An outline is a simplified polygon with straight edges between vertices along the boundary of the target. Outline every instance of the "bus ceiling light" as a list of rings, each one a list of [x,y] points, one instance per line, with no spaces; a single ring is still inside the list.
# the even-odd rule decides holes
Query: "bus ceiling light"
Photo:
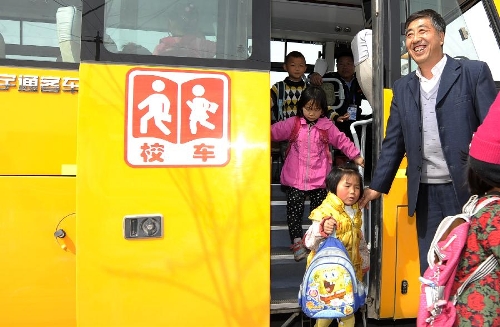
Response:
[[[341,27],[343,26],[336,25],[334,29],[335,31],[335,32],[339,33],[342,32],[349,33],[351,32],[351,28],[347,26],[345,27]]]

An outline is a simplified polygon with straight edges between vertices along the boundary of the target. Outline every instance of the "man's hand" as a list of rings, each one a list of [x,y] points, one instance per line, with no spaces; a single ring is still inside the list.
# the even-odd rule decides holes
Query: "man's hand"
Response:
[[[344,115],[340,116],[339,115],[336,119],[336,121],[341,123],[348,119],[349,119],[350,116],[349,113],[345,113]]]
[[[319,86],[323,84],[322,76],[319,73],[315,72],[314,72],[309,75],[309,77],[310,83],[315,86]]]
[[[368,188],[364,190],[363,195],[359,202],[359,207],[361,208],[365,208],[366,205],[372,200],[378,199],[381,195],[381,193],[377,191]]]

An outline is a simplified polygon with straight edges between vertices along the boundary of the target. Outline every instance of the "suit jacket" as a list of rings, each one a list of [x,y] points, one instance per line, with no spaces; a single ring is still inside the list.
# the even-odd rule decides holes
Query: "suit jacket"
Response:
[[[472,60],[456,60],[448,56],[440,81],[436,102],[436,112],[440,141],[458,202],[463,206],[470,196],[467,184],[466,175],[467,162],[466,158],[472,136],[486,115],[497,94],[495,84],[488,66],[484,62]],[[380,156],[370,184],[371,189],[384,193],[388,193],[403,158],[406,152],[408,166],[406,167],[409,215],[413,215],[415,211],[421,175],[423,161],[422,154],[422,118],[420,100],[420,83],[417,74],[413,72],[396,81],[393,88],[393,97],[387,124],[386,135],[382,145]]]

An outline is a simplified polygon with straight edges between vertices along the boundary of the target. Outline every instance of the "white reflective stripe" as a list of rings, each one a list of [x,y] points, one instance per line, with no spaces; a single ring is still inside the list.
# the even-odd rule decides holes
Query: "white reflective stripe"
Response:
[[[455,305],[458,298],[465,288],[471,283],[485,277],[494,270],[498,266],[498,262],[492,253],[485,261],[481,263],[479,267],[472,273],[469,276],[457,290],[456,294],[453,298],[453,304]]]

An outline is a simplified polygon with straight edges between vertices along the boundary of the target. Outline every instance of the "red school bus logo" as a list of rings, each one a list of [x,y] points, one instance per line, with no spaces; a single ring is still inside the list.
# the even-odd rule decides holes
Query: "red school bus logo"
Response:
[[[168,70],[156,70],[132,69],[127,75],[126,118],[125,131],[125,160],[131,167],[222,166],[228,163],[230,155],[229,115],[230,111],[229,99],[230,81],[227,75],[219,72]]]

